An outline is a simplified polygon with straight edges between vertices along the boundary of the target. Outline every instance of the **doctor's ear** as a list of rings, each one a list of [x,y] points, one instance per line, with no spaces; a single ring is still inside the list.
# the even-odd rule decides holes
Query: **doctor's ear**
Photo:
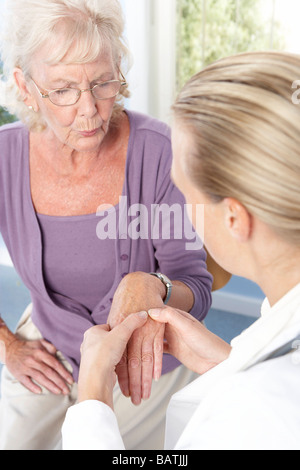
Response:
[[[251,236],[253,219],[252,216],[244,206],[238,201],[232,198],[227,198],[223,200],[224,208],[225,224],[231,235],[234,238],[241,242],[246,242],[249,238]]]

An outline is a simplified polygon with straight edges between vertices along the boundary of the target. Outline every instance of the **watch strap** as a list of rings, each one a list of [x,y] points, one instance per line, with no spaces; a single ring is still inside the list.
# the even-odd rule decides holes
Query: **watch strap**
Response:
[[[165,285],[166,289],[166,296],[164,300],[164,304],[167,305],[169,301],[171,296],[172,290],[173,285],[169,278],[165,275],[161,273],[155,273],[153,272],[149,274],[152,275],[156,277]]]

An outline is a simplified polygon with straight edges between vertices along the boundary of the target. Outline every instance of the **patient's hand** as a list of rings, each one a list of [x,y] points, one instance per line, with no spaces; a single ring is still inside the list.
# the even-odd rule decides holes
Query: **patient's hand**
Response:
[[[165,326],[156,322],[149,318],[144,326],[133,333],[122,359],[116,369],[117,374],[120,387],[125,396],[131,397],[132,402],[136,405],[140,404],[141,399],[145,399],[150,398],[152,379],[158,380],[161,374],[163,355],[163,346]],[[163,299],[166,293],[165,288],[161,281],[155,277],[145,273],[138,272],[130,274],[123,279],[115,294],[111,310],[108,319],[108,324],[112,328],[123,322],[126,317],[134,312],[147,311],[151,308],[164,307]]]
[[[113,409],[113,391],[116,380],[116,368],[122,356],[128,342],[134,331],[144,325],[147,319],[147,312],[140,312],[142,313],[132,314],[123,322],[111,331],[109,325],[101,325],[95,326],[86,331],[81,348],[81,360],[78,385],[78,402],[89,400],[97,400],[101,401],[109,406]]]

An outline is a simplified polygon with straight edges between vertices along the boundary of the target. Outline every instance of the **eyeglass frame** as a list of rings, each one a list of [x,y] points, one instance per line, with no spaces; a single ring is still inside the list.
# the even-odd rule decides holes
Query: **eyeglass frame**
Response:
[[[120,84],[120,88],[127,85],[127,82],[121,70],[119,72],[121,75],[122,80],[111,80],[98,83],[91,88],[81,90],[81,89],[77,88],[69,87],[51,90],[52,91],[46,90],[49,94],[44,94],[31,76],[30,77],[36,87],[42,98],[46,99],[46,98],[50,100],[50,102],[56,106],[62,107],[66,107],[73,106],[78,103],[81,97],[82,93],[90,91],[95,99],[98,101],[102,101],[114,98],[116,96],[120,93],[120,91],[115,95],[109,98],[96,98],[93,93],[93,90],[100,85],[101,85],[114,82],[119,82]],[[75,90],[80,93],[78,93],[78,98],[75,103],[66,105],[61,105],[54,103],[51,99],[50,95],[55,92],[63,90],[65,90],[69,89]]]

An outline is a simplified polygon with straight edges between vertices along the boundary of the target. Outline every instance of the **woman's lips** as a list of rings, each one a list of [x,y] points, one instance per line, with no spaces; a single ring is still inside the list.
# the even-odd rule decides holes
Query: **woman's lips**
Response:
[[[91,131],[79,131],[79,135],[80,134],[84,137],[91,137],[95,135],[99,130],[99,128],[98,128],[96,129],[95,129]]]

